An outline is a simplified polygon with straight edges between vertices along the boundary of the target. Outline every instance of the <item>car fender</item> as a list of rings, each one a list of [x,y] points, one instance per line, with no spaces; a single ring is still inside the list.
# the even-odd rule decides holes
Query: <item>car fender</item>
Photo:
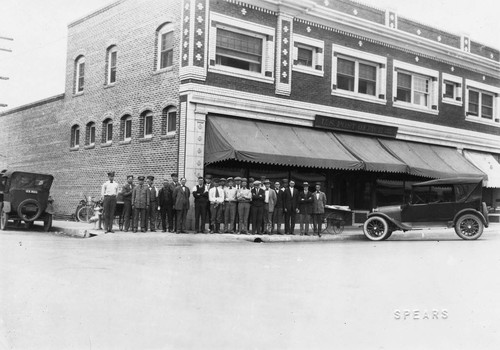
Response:
[[[382,217],[392,224],[400,229],[405,230],[407,230],[407,228],[403,226],[400,222],[397,221],[393,218],[384,213],[380,212],[372,212],[367,215],[367,218],[374,217]]]
[[[458,212],[455,216],[453,220],[453,226],[455,225],[459,217],[463,215],[469,213],[478,216],[481,220],[485,227],[487,227],[489,226],[489,222],[488,221],[481,212],[479,212],[476,210],[470,208],[466,208]]]

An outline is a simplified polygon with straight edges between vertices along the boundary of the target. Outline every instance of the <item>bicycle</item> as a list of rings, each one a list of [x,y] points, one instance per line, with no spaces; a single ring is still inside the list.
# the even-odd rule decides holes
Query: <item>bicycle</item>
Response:
[[[76,217],[77,221],[84,222],[90,222],[90,219],[94,216],[95,212],[95,208],[99,207],[102,208],[102,201],[94,201],[89,195],[88,197],[84,195],[85,199],[80,201],[79,205],[77,206],[76,213]]]

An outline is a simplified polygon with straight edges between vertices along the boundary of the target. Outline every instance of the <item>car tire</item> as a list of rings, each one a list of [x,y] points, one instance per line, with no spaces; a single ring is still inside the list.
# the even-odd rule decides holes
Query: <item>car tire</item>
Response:
[[[2,209],[0,220],[0,229],[2,230],[6,230],[7,228],[7,223],[9,218],[9,214],[5,212]]]
[[[458,218],[455,224],[455,231],[457,235],[461,238],[465,240],[474,240],[479,238],[482,234],[484,229],[484,225],[481,219],[477,215],[471,214],[464,214]]]
[[[45,232],[49,232],[52,227],[53,215],[51,214],[47,214],[44,219],[44,227],[43,227]]]
[[[387,239],[391,235],[391,231],[389,229],[389,225],[386,219],[380,216],[372,216],[366,220],[363,226],[363,232],[367,238],[373,241],[381,241]]]
[[[26,199],[20,203],[17,208],[17,212],[18,216],[24,220],[26,222],[30,222],[34,221],[39,218],[39,217],[42,213],[42,209],[40,204],[37,200],[33,199]],[[23,209],[29,205],[34,205],[36,206],[36,210],[35,214],[29,217],[28,217],[23,213]]]

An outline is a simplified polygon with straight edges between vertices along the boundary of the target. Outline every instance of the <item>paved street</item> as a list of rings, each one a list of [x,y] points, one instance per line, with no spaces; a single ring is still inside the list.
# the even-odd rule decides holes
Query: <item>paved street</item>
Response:
[[[500,224],[486,230],[480,240],[469,242],[459,240],[452,230],[418,232],[410,234],[394,234],[388,242],[374,242],[358,239],[326,241],[259,243],[211,235],[137,234],[116,234],[80,239],[40,232],[12,231],[0,232],[0,349],[419,349],[499,349],[500,342]]]

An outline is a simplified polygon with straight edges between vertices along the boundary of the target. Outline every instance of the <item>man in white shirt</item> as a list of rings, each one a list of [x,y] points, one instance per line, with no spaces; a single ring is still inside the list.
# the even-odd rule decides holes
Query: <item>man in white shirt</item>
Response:
[[[223,222],[223,206],[225,197],[224,196],[224,192],[223,188],[219,186],[219,180],[220,179],[216,178],[212,181],[214,182],[214,187],[210,188],[209,193],[209,198],[211,214],[211,219],[212,229],[211,233],[219,233],[220,227],[220,223]]]
[[[112,229],[114,216],[116,207],[117,197],[119,189],[118,183],[114,181],[115,172],[108,172],[108,180],[102,185],[101,194],[103,201],[103,205],[104,227],[105,233],[114,232]]]

